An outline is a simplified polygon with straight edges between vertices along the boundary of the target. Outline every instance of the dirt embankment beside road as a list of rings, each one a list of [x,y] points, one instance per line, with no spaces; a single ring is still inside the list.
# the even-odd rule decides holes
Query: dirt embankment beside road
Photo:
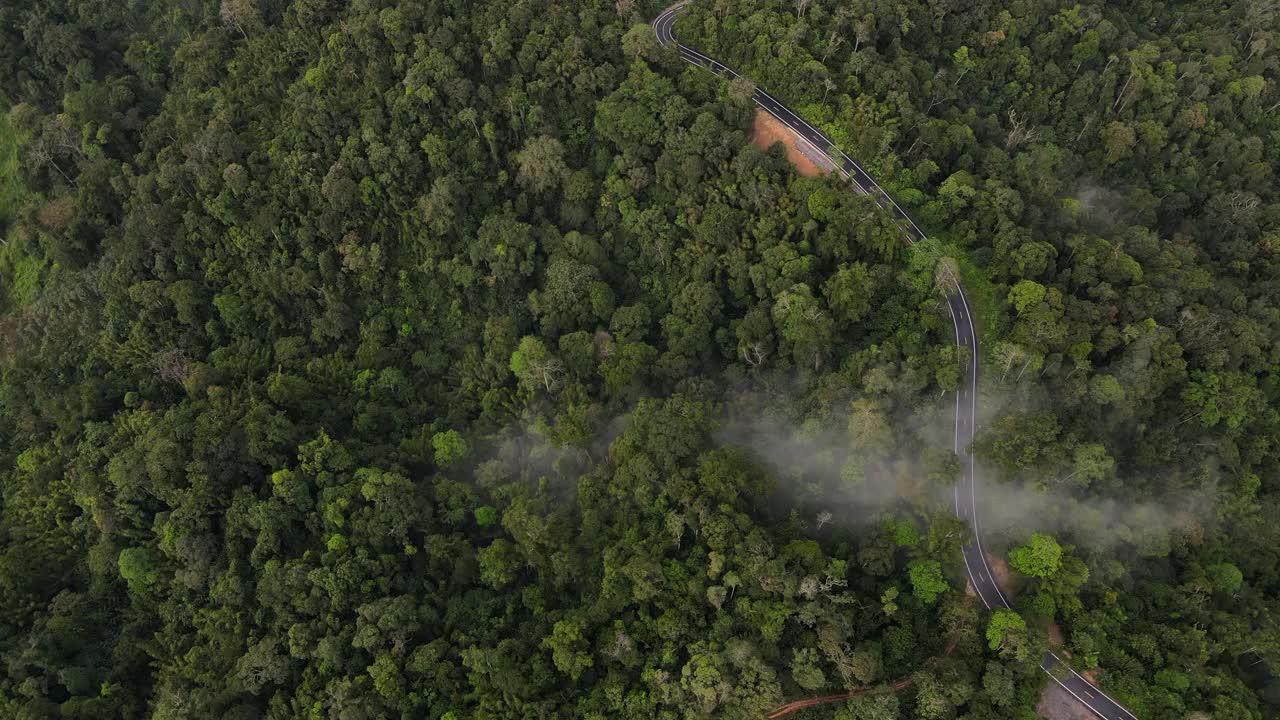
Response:
[[[787,147],[787,157],[801,175],[811,177],[833,171],[831,162],[809,145],[801,141],[795,133],[767,112],[758,110],[753,123],[752,142],[762,148],[767,149],[777,142],[781,142]]]

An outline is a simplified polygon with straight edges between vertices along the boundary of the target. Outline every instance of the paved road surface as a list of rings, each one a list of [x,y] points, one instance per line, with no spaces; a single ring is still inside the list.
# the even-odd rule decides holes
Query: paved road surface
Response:
[[[970,305],[963,287],[956,281],[946,302],[954,325],[956,343],[969,349],[969,362],[955,405],[954,450],[961,460],[964,471],[963,477],[955,488],[955,509],[959,517],[966,521],[973,533],[972,542],[962,550],[967,572],[978,597],[987,608],[1010,608],[1009,604],[992,574],[982,547],[978,511],[978,484],[973,455],[969,452],[976,430],[977,382],[979,367],[978,341]],[[849,156],[836,148],[828,137],[758,86],[752,98],[756,105],[779,120],[820,153],[830,158],[836,169],[862,193],[869,195],[893,218],[908,245],[923,240],[926,235],[881,187]],[[1049,650],[1042,660],[1041,669],[1099,717],[1108,720],[1138,720],[1134,715],[1064,663],[1057,655]],[[676,47],[682,59],[726,77],[737,78],[740,74],[722,63],[678,42],[673,32],[674,22],[689,0],[685,0],[666,9],[652,23],[661,44]]]

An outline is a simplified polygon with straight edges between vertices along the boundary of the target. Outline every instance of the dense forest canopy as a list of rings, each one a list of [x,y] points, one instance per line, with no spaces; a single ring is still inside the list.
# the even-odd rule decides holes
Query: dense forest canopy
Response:
[[[877,176],[933,238],[910,248],[876,205],[833,177],[800,178],[781,150],[751,144],[752,87],[684,64],[647,26],[663,3],[586,1],[34,0],[0,7],[0,716],[19,718],[756,718],[793,698],[869,687],[858,699],[805,712],[847,720],[1031,718],[1046,678],[1036,663],[1052,643],[1141,718],[1264,719],[1280,713],[1280,524],[1280,49],[1280,5],[1273,1],[978,3],[911,0],[696,0],[675,31],[797,107]],[[942,278],[962,276],[981,322],[983,414],[977,447],[989,493],[987,545],[1008,560],[1015,611],[987,612],[965,588],[963,524],[952,515],[951,412],[966,357],[953,343]]]

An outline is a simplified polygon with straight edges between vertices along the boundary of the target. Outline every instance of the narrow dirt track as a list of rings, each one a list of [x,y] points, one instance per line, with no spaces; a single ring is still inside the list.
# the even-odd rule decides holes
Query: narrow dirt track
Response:
[[[844,693],[803,698],[787,703],[776,708],[765,717],[769,720],[774,720],[803,709],[825,704],[846,701],[876,691],[878,687],[868,686]],[[913,684],[914,680],[909,676],[897,680],[887,686],[895,692],[905,689]],[[949,644],[944,651],[943,656],[950,656],[956,646],[954,642]]]
[[[868,687],[845,693],[806,698],[790,702],[779,707],[766,716],[769,720],[774,720],[800,710],[824,704],[846,701],[877,690],[872,687]],[[888,686],[896,692],[906,688],[913,684],[913,680],[909,677],[900,679]]]

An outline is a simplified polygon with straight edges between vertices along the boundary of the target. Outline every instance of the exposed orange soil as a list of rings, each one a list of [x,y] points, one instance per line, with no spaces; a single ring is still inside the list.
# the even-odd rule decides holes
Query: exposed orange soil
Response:
[[[1062,647],[1065,641],[1064,635],[1060,626],[1056,623],[1049,623],[1047,629],[1048,641],[1051,648],[1058,649]]]
[[[1096,720],[1096,716],[1080,702],[1055,682],[1049,681],[1046,685],[1041,697],[1036,707],[1036,711],[1039,716],[1048,720]]]
[[[796,168],[798,173],[807,177],[817,176],[825,172],[800,148],[801,142],[796,134],[767,112],[758,110],[753,123],[752,142],[763,149],[767,149],[777,142],[781,142],[786,146],[788,159]],[[815,153],[811,148],[808,153]]]
[[[1010,585],[1010,571],[1006,560],[988,553],[986,555],[987,563],[993,577],[999,586],[1005,593],[1007,597],[1012,597],[1009,591]]]

